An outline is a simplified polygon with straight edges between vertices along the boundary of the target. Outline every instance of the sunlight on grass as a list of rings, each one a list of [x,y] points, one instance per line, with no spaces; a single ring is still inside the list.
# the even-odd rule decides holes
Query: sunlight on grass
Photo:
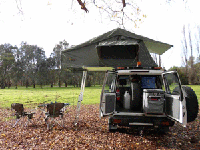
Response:
[[[35,89],[31,87],[27,88],[23,87],[18,87],[20,88],[16,89],[13,87],[9,89],[0,89],[0,106],[3,107],[10,107],[12,103],[20,103],[24,104],[25,107],[34,107],[38,105],[38,104],[54,102],[59,102],[70,103],[70,105],[76,105],[78,100],[78,97],[80,93],[80,87],[66,87],[68,88],[63,87],[59,88],[60,87],[49,88],[51,87],[38,88],[40,87],[35,88]],[[100,102],[101,86],[96,86],[94,87],[86,87],[84,92],[82,104],[96,104]],[[198,85],[189,85],[195,92],[198,98],[200,104],[200,86]]]
[[[200,85],[186,85],[192,88],[195,92],[197,96],[199,104],[200,104]]]
[[[30,87],[26,89],[25,87],[20,87],[17,89],[12,88],[8,89],[1,89],[0,92],[0,100],[1,98],[0,105],[2,107],[9,107],[13,103],[22,103],[27,107],[32,107],[42,103],[59,102],[69,103],[72,105],[77,104],[78,97],[80,93],[80,87],[66,87],[68,88],[60,87],[62,88],[56,87],[52,88],[46,87],[42,89],[40,88],[36,88],[34,89]],[[99,103],[100,99],[101,87],[99,86],[95,86],[97,87],[86,87],[84,92],[82,104],[94,104]]]

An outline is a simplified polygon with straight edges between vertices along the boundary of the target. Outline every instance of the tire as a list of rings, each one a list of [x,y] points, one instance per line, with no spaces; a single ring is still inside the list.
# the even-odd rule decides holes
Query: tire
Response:
[[[157,133],[162,134],[167,134],[165,133],[169,132],[169,127],[168,126],[166,127],[160,127],[157,129],[156,130]]]
[[[187,86],[182,86],[183,96],[185,97],[186,101],[187,117],[187,122],[191,122],[195,120],[197,117],[199,109],[197,96],[196,95],[192,88]]]

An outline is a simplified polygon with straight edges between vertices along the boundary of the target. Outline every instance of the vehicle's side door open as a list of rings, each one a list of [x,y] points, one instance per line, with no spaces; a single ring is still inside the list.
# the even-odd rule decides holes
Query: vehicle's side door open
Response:
[[[113,113],[115,109],[116,101],[115,85],[116,81],[115,83],[115,76],[116,78],[115,72],[111,72],[109,71],[105,73],[104,81],[101,94],[100,101],[100,118],[106,116],[113,114]]]
[[[166,72],[162,74],[164,83],[165,90],[166,92],[165,97],[166,101],[165,104],[166,112],[167,116],[179,122],[184,126],[186,126],[187,122],[187,117],[186,102],[185,97],[184,99],[183,94],[179,77],[176,71],[169,71],[171,72]]]

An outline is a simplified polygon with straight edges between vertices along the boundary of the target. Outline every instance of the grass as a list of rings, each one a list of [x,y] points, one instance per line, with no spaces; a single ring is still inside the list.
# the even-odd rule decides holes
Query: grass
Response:
[[[27,88],[23,87],[18,87],[20,88],[16,89],[13,87],[9,88],[11,89],[0,89],[0,107],[8,107],[10,108],[11,103],[23,103],[25,107],[30,107],[37,106],[38,104],[54,102],[60,102],[69,103],[72,105],[76,105],[77,103],[78,97],[80,93],[80,87],[70,87],[64,88],[66,87],[60,87],[62,88],[56,87],[52,88],[48,87],[41,88],[37,87],[35,89],[31,87]],[[82,104],[96,104],[100,102],[101,86],[96,86],[94,87],[86,87],[84,92]],[[200,104],[200,85],[189,85],[195,92]]]
[[[195,93],[197,96],[197,98],[200,105],[200,85],[185,85],[191,87],[195,92]],[[176,86],[177,85],[170,85],[170,89],[174,89]],[[172,91],[171,90],[171,92],[172,92]]]
[[[195,92],[195,93],[197,96],[199,104],[200,104],[200,85],[186,85],[192,88]]]
[[[78,98],[78,97],[80,93],[80,87],[66,87],[68,88],[63,87],[59,88],[60,87],[49,88],[51,87],[38,88],[40,87],[35,88],[35,89],[31,87],[27,88],[23,87],[18,87],[20,88],[16,89],[13,87],[9,89],[0,89],[0,106],[3,107],[9,107],[13,103],[22,103],[27,107],[31,106],[35,106],[42,103],[59,102],[70,103],[71,105],[75,104],[76,106]],[[101,88],[100,86],[96,86],[94,87],[86,87],[84,92],[82,104],[94,104],[99,103],[100,99]]]

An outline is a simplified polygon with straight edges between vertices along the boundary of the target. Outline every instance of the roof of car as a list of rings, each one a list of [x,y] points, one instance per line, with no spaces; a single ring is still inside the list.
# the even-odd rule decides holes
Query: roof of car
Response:
[[[119,75],[160,75],[165,71],[163,70],[155,70],[141,69],[131,69],[129,70],[118,70],[115,72]]]

